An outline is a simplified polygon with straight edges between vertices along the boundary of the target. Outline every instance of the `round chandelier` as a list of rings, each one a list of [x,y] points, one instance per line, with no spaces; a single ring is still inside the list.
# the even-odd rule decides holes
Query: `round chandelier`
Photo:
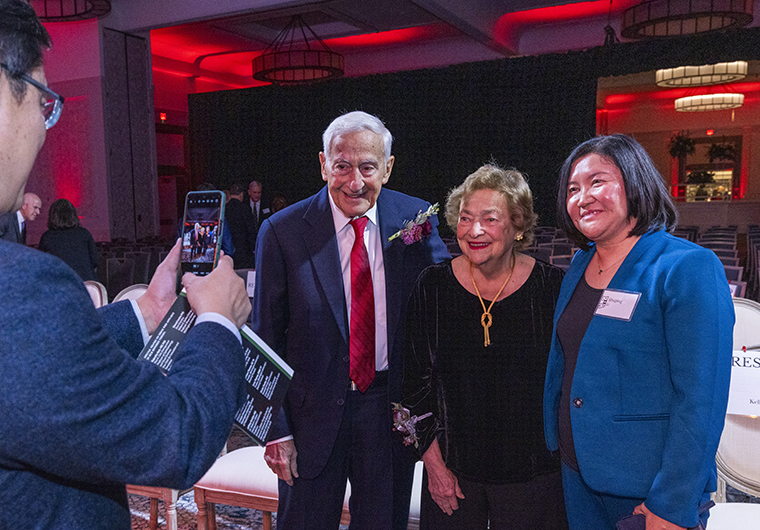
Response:
[[[624,10],[621,28],[621,35],[629,39],[646,38],[662,38],[703,33],[745,26],[753,21],[753,2],[746,0],[697,1],[693,0],[644,0],[640,4]]]
[[[696,112],[716,110],[724,110],[733,109],[743,106],[744,94],[734,93],[720,93],[718,94],[712,94],[688,96],[676,99],[675,102],[675,110],[682,112]]]
[[[110,0],[28,0],[40,20],[44,22],[66,22],[83,20],[102,17],[111,11],[111,4]]]
[[[253,59],[252,64],[252,77],[260,81],[283,85],[292,85],[303,84],[342,76],[344,71],[343,56],[331,50],[302,19],[299,15],[295,15],[287,26],[266,49],[263,54]],[[311,43],[307,37],[306,29],[313,38]]]
[[[747,76],[748,65],[747,61],[736,61],[698,66],[683,66],[675,68],[661,69],[656,71],[656,84],[661,87],[685,87],[710,85],[728,83],[742,79]]]

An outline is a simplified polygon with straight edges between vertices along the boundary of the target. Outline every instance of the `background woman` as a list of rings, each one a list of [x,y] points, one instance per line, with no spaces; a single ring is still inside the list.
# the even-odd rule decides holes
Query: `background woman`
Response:
[[[422,273],[410,300],[408,337],[402,402],[415,416],[431,415],[416,424],[418,445],[425,465],[421,513],[421,529],[488,529],[519,529],[550,529],[565,528],[559,461],[546,450],[541,419],[543,381],[550,344],[552,318],[563,272],[517,251],[530,243],[535,220],[530,189],[521,173],[488,165],[482,167],[449,194],[445,218],[456,233],[463,255],[427,269]]]
[[[40,238],[39,249],[58,257],[73,269],[84,280],[95,280],[95,270],[99,263],[99,257],[93,237],[88,230],[80,226],[79,219],[75,208],[72,203],[65,199],[58,199],[51,204],[48,219],[48,229]]]
[[[572,530],[614,529],[617,520],[634,512],[646,516],[646,530],[671,530],[698,525],[698,508],[716,488],[715,456],[726,412],[731,357],[734,311],[723,267],[713,252],[666,233],[676,226],[677,214],[663,180],[641,145],[626,135],[596,137],[578,146],[562,166],[559,185],[558,216],[559,226],[581,247],[565,277],[558,302],[544,397],[546,438],[550,450],[560,449],[568,520]]]

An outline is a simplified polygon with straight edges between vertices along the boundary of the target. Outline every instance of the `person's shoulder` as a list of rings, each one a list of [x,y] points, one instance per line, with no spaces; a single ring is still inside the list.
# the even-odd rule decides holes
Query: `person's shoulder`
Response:
[[[452,259],[448,258],[442,262],[428,266],[422,270],[418,278],[418,282],[422,284],[438,283],[447,278],[451,277],[453,275],[452,264],[451,266]]]
[[[562,280],[564,273],[563,269],[540,260],[535,259],[535,264],[533,270],[534,273],[542,275],[543,277]]]
[[[0,273],[6,281],[13,277],[17,280],[36,278],[44,282],[49,278],[62,275],[77,279],[73,271],[59,259],[47,253],[22,245],[0,241]]]

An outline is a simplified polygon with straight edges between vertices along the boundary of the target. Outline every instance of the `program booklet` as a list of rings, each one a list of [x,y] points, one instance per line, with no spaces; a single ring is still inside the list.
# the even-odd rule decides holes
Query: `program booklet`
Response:
[[[246,401],[235,416],[235,423],[257,444],[263,446],[266,442],[274,414],[278,412],[284,401],[293,373],[292,369],[258,336],[247,325],[240,330],[245,358]],[[197,317],[190,307],[184,290],[172,306],[138,357],[139,360],[146,360],[158,366],[164,374],[170,371],[182,341],[195,323]]]

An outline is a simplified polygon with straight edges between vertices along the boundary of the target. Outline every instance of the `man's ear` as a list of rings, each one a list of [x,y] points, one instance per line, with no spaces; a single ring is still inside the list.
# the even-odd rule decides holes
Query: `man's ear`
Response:
[[[322,177],[325,182],[328,180],[326,168],[326,158],[324,154],[324,152],[320,152],[319,155],[321,170]]]
[[[390,177],[395,159],[395,158],[392,154],[387,160],[385,166],[386,170],[384,178],[382,182],[383,184],[387,183]]]

